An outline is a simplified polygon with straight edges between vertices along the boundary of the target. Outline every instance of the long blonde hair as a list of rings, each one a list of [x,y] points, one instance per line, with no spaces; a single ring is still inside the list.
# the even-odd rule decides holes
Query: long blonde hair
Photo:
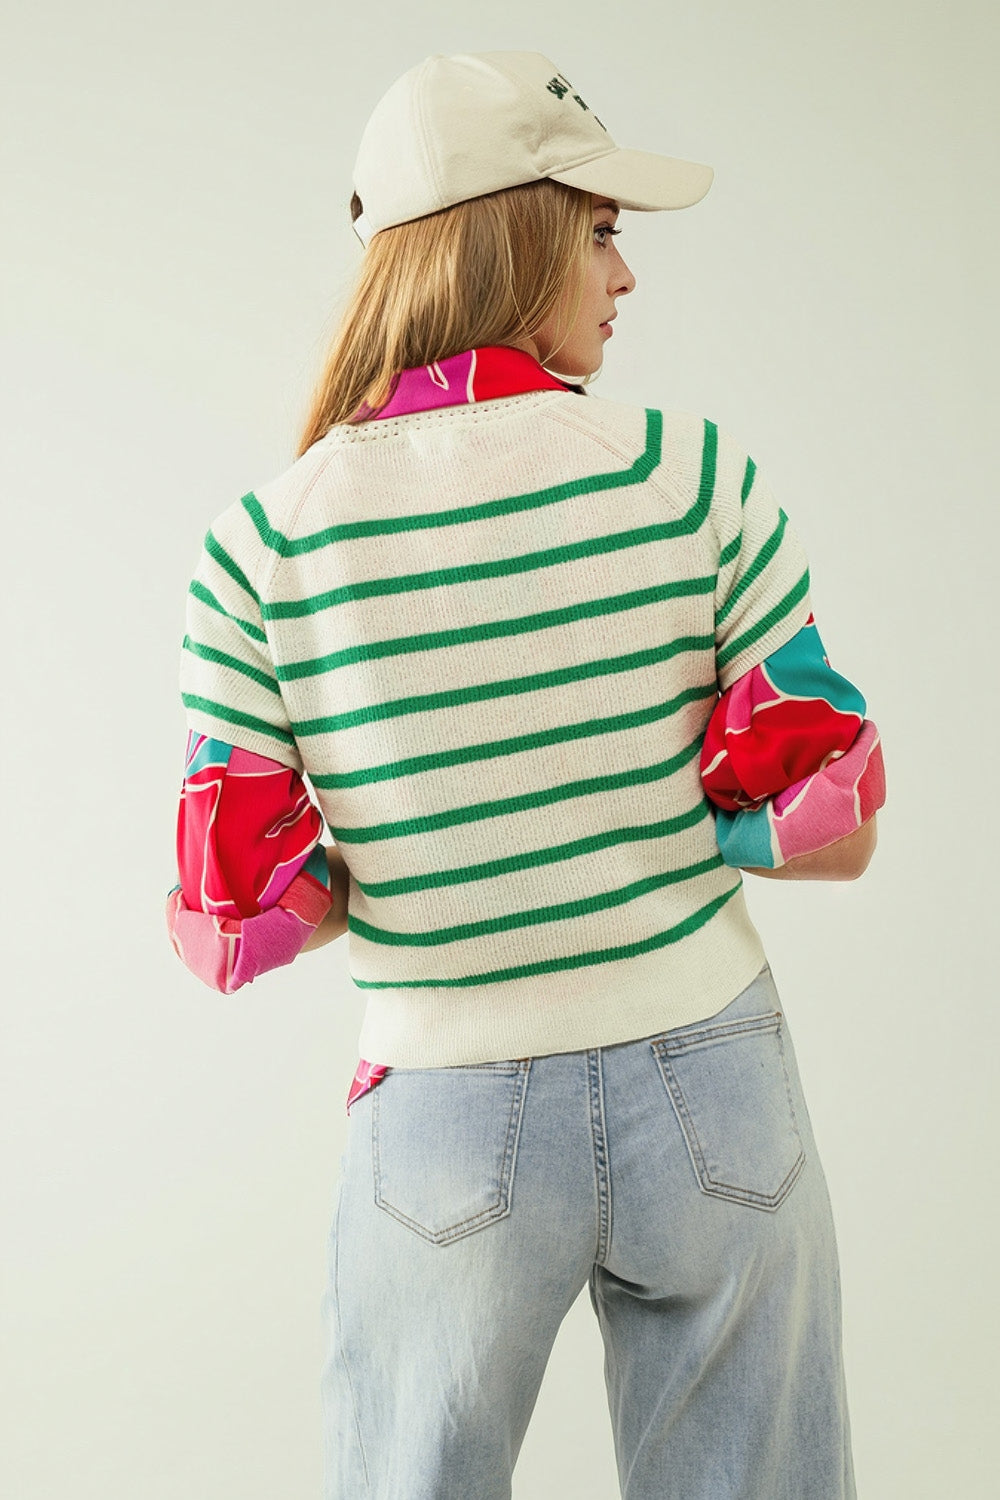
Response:
[[[566,294],[558,339],[567,337],[579,309],[592,238],[592,195],[547,178],[462,202],[444,210],[376,233],[365,252],[358,279],[333,339],[314,393],[296,456],[301,456],[336,423],[362,419],[386,402],[396,373],[477,347],[518,343],[537,332]],[[355,193],[351,206],[352,218],[359,217],[363,207]]]

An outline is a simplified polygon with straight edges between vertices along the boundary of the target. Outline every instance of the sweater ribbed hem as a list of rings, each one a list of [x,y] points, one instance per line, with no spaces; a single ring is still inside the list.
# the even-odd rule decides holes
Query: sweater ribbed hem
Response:
[[[713,919],[674,950],[659,950],[627,960],[469,989],[382,989],[369,992],[358,1045],[361,1057],[397,1068],[430,1068],[570,1052],[636,1040],[714,1016],[753,980],[767,960],[740,890]]]

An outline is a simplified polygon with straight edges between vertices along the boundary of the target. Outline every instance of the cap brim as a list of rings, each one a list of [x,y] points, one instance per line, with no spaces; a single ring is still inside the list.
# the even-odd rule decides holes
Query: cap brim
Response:
[[[606,195],[627,210],[650,211],[685,208],[699,202],[707,193],[713,181],[714,171],[709,166],[641,151],[617,148],[582,165],[548,174],[556,180],[584,191]]]

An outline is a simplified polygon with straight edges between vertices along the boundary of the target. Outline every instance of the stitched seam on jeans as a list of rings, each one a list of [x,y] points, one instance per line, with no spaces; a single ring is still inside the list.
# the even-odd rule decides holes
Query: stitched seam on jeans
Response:
[[[508,1125],[501,1179],[501,1196],[509,1213],[512,1205],[513,1185],[513,1176],[520,1134],[524,1101],[531,1062],[530,1058],[524,1060],[519,1069],[519,1074],[515,1087],[513,1103]]]
[[[598,1049],[587,1053],[588,1099],[598,1206],[598,1241],[595,1260],[600,1265],[607,1256],[610,1244],[612,1207],[610,1174],[608,1168],[607,1136],[603,1089],[603,1070],[601,1053]]]
[[[804,1149],[792,1094],[784,1044],[784,1030],[779,1023],[777,1038],[785,1083],[786,1094],[790,1115],[796,1136],[799,1140],[801,1151],[804,1156]]]
[[[673,1056],[701,1047],[728,1040],[732,1037],[760,1031],[780,1031],[781,1012],[772,1012],[761,1015],[743,1018],[714,1026],[702,1027],[681,1033],[672,1041],[665,1037],[652,1042],[655,1051]]]
[[[770,1194],[713,1179],[682,1088],[671,1067],[667,1056],[654,1047],[663,1081],[675,1110],[700,1189],[708,1195],[768,1210],[772,1210],[780,1206],[800,1172],[804,1161],[804,1152],[792,1103],[782,1048],[781,1055],[790,1119],[796,1138],[799,1142],[799,1154],[774,1193]]]
[[[800,1171],[804,1160],[804,1153],[801,1149],[793,1165],[773,1194],[767,1194],[714,1179],[706,1168],[703,1180],[711,1186],[705,1191],[713,1191],[715,1195],[738,1200],[751,1206],[778,1207]]]
[[[488,1207],[438,1230],[434,1230],[407,1215],[404,1211],[384,1198],[381,1187],[380,1148],[380,1098],[375,1098],[373,1108],[375,1165],[376,1199],[378,1207],[421,1236],[435,1243],[440,1243],[447,1237],[456,1238],[473,1228],[483,1227],[494,1219],[503,1216],[507,1210],[503,1200],[503,1182],[502,1175],[496,1200]],[[516,1104],[517,1088],[515,1084],[513,1109]]]
[[[413,1219],[391,1204],[380,1200],[378,1205],[384,1212],[415,1232],[422,1238],[436,1244],[459,1238],[468,1233],[506,1216],[509,1211],[508,1206],[501,1201],[476,1215],[435,1231]]]
[[[373,1109],[373,1153],[375,1157],[376,1202],[378,1207],[425,1239],[436,1244],[445,1243],[506,1216],[510,1211],[510,1182],[520,1129],[524,1093],[531,1059],[518,1061],[513,1092],[505,1139],[498,1194],[495,1202],[473,1215],[437,1230],[433,1230],[410,1217],[382,1197],[379,1140],[380,1100],[375,1097]]]

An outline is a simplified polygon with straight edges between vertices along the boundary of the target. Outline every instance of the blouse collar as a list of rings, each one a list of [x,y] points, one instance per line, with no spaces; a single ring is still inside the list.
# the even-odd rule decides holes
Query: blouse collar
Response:
[[[533,356],[520,349],[504,346],[485,346],[451,356],[434,363],[404,370],[395,377],[388,401],[377,412],[363,406],[358,415],[379,420],[435,408],[494,400],[536,390],[570,391],[576,389],[548,373]]]

